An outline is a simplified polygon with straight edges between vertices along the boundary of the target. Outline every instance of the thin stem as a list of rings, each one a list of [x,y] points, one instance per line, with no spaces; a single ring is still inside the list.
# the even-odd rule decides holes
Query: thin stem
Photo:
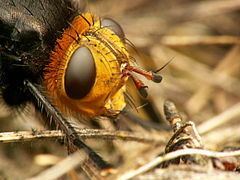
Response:
[[[165,142],[164,138],[159,137],[153,137],[143,136],[139,134],[123,131],[111,131],[96,129],[78,129],[77,132],[78,136],[83,139],[96,139],[115,140],[134,141],[142,143],[165,143]],[[43,130],[39,131],[28,131],[8,132],[4,132],[0,133],[0,143],[10,143],[17,142],[15,143],[22,142],[32,141],[36,140],[49,139],[61,138],[65,137],[65,135],[62,131],[56,130]]]
[[[190,155],[202,155],[204,156],[217,158],[233,156],[240,156],[240,150],[228,152],[219,152],[206,150],[200,149],[183,149],[168,153],[162,156],[160,156],[154,159],[148,163],[133,171],[129,173],[123,174],[120,178],[119,176],[119,180],[127,180],[137,176],[150,170],[161,163],[167,161],[177,158],[181,156]]]

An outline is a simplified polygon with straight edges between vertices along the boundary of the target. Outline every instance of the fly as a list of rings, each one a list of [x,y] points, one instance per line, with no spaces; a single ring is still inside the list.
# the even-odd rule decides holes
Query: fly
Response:
[[[18,107],[28,103],[33,103],[37,109],[41,109],[41,113],[50,127],[60,128],[66,135],[68,143],[72,145],[69,149],[71,153],[78,148],[82,148],[88,153],[90,157],[99,168],[105,168],[109,165],[78,137],[76,127],[66,117],[73,116],[81,119],[103,115],[108,116],[117,115],[126,105],[124,98],[126,86],[126,81],[131,78],[142,96],[147,97],[146,87],[142,81],[135,76],[135,73],[140,74],[148,79],[158,83],[163,79],[160,75],[152,71],[146,71],[135,66],[131,62],[131,58],[126,48],[125,35],[120,25],[115,21],[109,18],[101,18],[88,12],[82,13],[78,7],[69,0],[57,0],[53,1],[49,0],[0,0],[0,28],[0,88],[2,98],[7,105],[13,107]]]

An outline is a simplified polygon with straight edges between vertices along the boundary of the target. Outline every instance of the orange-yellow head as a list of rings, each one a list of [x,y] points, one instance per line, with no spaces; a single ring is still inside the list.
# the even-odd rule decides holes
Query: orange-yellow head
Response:
[[[148,79],[158,83],[162,81],[162,77],[155,72],[143,70],[131,64],[129,55],[125,45],[125,38],[122,28],[114,20],[107,18],[101,19],[90,13],[85,13],[75,17],[67,29],[65,29],[62,35],[57,41],[56,45],[50,56],[50,62],[46,68],[44,74],[44,81],[49,97],[54,105],[64,113],[79,114],[89,117],[100,115],[114,115],[119,113],[125,106],[124,94],[126,81],[130,77],[142,96],[147,97],[146,87],[142,81],[133,75],[136,73],[143,75]]]
[[[44,75],[44,81],[45,85],[53,104],[63,112],[74,112],[89,116],[116,114],[125,107],[125,102],[123,94],[125,90],[125,84],[127,77],[122,75],[122,71],[129,62],[129,55],[123,42],[124,36],[122,29],[116,22],[110,19],[101,19],[89,13],[85,13],[74,18],[69,27],[65,29],[62,35],[57,41],[55,49],[51,53],[49,65],[46,67]]]

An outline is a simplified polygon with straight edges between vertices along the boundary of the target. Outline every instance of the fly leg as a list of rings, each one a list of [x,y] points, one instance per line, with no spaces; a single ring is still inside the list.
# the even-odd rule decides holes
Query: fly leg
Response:
[[[62,116],[62,115],[48,100],[40,91],[35,85],[28,80],[25,80],[24,83],[27,88],[32,96],[33,96],[38,106],[39,106],[47,113],[48,117],[50,116],[54,121],[57,126],[66,134],[66,137],[69,143],[73,145],[75,147],[69,147],[72,152],[78,149],[83,149],[85,153],[89,158],[90,161],[100,170],[106,170],[111,168],[111,165],[106,162],[94,151],[83,142],[81,141],[79,136],[78,135],[77,131],[67,119]]]

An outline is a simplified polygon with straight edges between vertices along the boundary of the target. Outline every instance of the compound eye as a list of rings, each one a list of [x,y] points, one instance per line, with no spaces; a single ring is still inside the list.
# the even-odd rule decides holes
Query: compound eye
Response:
[[[88,48],[83,46],[77,49],[76,50],[72,55],[68,64],[68,65],[66,69],[64,86],[65,84],[65,90],[68,97],[74,99],[80,99],[84,97],[89,93],[91,89],[94,84],[96,76],[96,69],[94,60],[93,56],[91,52]]]
[[[102,27],[106,27],[113,31],[114,33],[120,37],[120,39],[124,39],[125,37],[125,36],[124,32],[122,28],[117,22],[110,18],[105,18],[101,20],[101,25]]]

